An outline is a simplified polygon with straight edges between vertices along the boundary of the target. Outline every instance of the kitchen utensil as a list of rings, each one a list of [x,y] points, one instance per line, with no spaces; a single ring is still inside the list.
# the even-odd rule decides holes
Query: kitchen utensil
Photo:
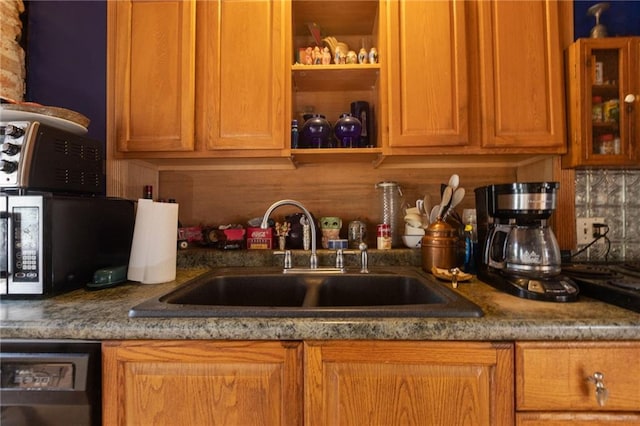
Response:
[[[443,220],[445,220],[453,209],[462,201],[465,195],[465,189],[460,187],[454,191],[454,192],[451,198],[451,201],[446,209],[445,214],[444,212]]]
[[[432,223],[436,221],[438,216],[439,208],[440,210],[440,205],[436,205],[434,206],[433,206],[430,212],[429,218],[429,222]]]
[[[452,193],[452,187],[448,186],[447,186],[443,194],[437,217],[442,219],[442,216],[451,199]]]
[[[448,182],[448,186],[453,188],[452,189],[455,191],[459,184],[459,176],[456,174],[452,174]]]
[[[429,215],[431,211],[432,207],[432,200],[430,194],[425,194],[424,198],[423,199],[423,210],[425,215]]]

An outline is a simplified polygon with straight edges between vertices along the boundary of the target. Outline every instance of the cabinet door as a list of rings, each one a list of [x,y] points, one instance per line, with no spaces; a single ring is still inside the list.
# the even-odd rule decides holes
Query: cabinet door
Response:
[[[467,56],[465,33],[465,1],[388,1],[388,8],[389,82],[388,98],[389,106],[389,147],[440,147],[465,145],[469,142]]]
[[[108,425],[223,425],[294,425],[302,423],[301,343],[261,342],[164,341],[114,341],[103,343],[103,424]]]
[[[285,112],[288,101],[284,98],[289,79],[285,65],[285,41],[287,33],[290,3],[282,0],[252,1],[220,0],[198,2],[198,56],[200,61],[197,72],[198,88],[198,139],[204,141],[207,150],[243,150],[246,156],[249,150],[280,149],[285,147],[285,127],[291,118]]]
[[[117,149],[121,152],[189,151],[194,149],[195,41],[195,1],[139,1],[133,0],[108,2],[111,34],[109,42],[113,69],[112,105],[110,109],[113,116]]]
[[[534,1],[478,1],[481,117],[482,127],[482,146],[486,148],[509,148],[509,152],[547,152],[562,153],[566,151],[564,94],[562,58],[562,49],[559,39],[558,7],[555,0],[538,0]]]
[[[305,342],[305,424],[314,425],[512,425],[514,421],[513,396],[513,352],[511,344],[501,344],[462,342],[329,341],[325,342]]]
[[[638,139],[640,115],[640,53],[638,49],[640,38],[621,37],[601,39],[581,39],[567,49],[567,69],[569,101],[570,142],[568,155],[563,157],[563,165],[569,167],[585,165],[602,166],[637,165],[640,157]]]

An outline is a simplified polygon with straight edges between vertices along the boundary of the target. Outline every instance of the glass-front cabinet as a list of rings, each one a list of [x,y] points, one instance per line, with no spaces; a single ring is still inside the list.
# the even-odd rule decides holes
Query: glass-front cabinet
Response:
[[[593,166],[599,167],[608,166],[639,167],[640,109],[640,37],[620,37],[622,38],[580,39],[567,49],[567,67],[568,101],[570,134],[568,154],[563,157],[563,167]]]

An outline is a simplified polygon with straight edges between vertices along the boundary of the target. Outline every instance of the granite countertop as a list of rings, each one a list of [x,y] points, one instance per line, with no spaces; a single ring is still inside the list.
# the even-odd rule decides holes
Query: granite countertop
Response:
[[[484,316],[480,318],[224,318],[129,318],[128,313],[130,308],[152,297],[161,295],[223,262],[227,266],[237,266],[233,262],[244,263],[250,267],[264,265],[267,254],[256,255],[258,259],[248,260],[241,255],[202,254],[205,251],[179,255],[177,279],[168,283],[149,285],[130,282],[112,288],[95,291],[81,289],[47,299],[35,300],[0,300],[0,334],[1,338],[76,339],[247,339],[280,340],[323,339],[439,340],[486,340],[501,341],[524,340],[640,340],[640,314],[584,297],[574,303],[559,303],[532,301],[505,294],[477,280],[461,284],[455,290],[484,309]],[[415,251],[399,250],[395,260],[387,263],[420,264]]]

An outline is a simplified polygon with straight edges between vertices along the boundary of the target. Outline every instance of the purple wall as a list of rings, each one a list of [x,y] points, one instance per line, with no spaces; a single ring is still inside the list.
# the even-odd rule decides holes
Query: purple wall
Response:
[[[602,13],[600,22],[606,26],[608,31],[609,36],[631,36],[640,35],[640,1],[636,0],[609,0],[609,9]],[[574,2],[574,32],[575,38],[589,37],[590,31],[595,24],[595,18],[587,14],[588,9],[593,5],[599,3],[599,1],[589,1],[579,0]]]
[[[27,15],[26,31],[27,39],[27,91],[25,100],[66,108],[82,113],[90,119],[89,136],[102,141],[106,141],[106,1],[26,1]]]

